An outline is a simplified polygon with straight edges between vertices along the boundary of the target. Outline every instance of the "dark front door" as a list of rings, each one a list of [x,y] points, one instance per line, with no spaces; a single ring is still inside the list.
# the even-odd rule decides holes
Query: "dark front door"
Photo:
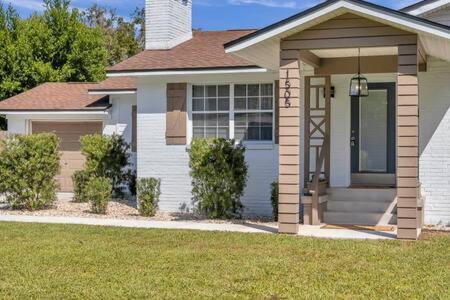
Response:
[[[369,96],[360,98],[356,97],[352,97],[351,102],[351,164],[352,174],[395,174],[395,151],[396,147],[395,134],[395,83],[373,83],[369,85]]]

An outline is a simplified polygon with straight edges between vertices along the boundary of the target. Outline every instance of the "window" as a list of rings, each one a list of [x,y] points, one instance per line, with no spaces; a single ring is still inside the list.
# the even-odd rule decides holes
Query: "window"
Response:
[[[273,84],[251,84],[247,85],[234,85],[234,104],[235,128],[234,126],[235,139],[239,140],[256,141],[272,141],[273,137]]]
[[[192,88],[192,125],[194,138],[209,138],[213,137],[234,138],[237,140],[250,141],[273,141],[274,105],[274,85],[270,83],[267,84],[247,84],[225,85],[194,85]],[[234,116],[234,122],[230,121],[230,116]],[[231,91],[235,92],[233,97]]]
[[[230,85],[193,85],[192,106],[193,137],[200,138],[204,138],[219,137],[228,138],[230,125],[229,119],[230,103]]]

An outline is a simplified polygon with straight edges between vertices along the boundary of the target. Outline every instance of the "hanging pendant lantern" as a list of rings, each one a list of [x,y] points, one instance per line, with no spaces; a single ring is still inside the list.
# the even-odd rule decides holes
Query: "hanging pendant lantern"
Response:
[[[368,82],[367,78],[362,75],[361,74],[360,52],[360,49],[358,49],[358,74],[354,76],[351,80],[350,84],[350,88],[349,95],[353,97],[353,96],[358,97],[365,97],[369,96]]]

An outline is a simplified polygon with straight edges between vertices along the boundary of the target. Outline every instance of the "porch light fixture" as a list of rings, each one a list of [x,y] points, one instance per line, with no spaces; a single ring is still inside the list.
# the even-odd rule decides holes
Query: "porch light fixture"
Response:
[[[358,47],[358,74],[354,76],[351,80],[350,84],[350,88],[349,95],[353,97],[353,96],[358,97],[365,97],[369,96],[368,83],[368,82],[367,78],[362,75],[361,74],[361,65],[360,50]]]

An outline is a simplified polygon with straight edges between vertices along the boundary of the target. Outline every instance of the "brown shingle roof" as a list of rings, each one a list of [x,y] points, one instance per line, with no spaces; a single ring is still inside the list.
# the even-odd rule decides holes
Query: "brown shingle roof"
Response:
[[[132,90],[136,90],[136,85],[135,78],[131,77],[110,77],[94,86],[90,88],[89,87],[89,91],[95,92],[108,91],[115,91]]]
[[[116,65],[109,68],[108,72],[116,72],[137,71],[191,69],[218,68],[254,67],[254,65],[238,57],[225,53],[224,44],[253,32],[256,30],[231,30],[227,31],[217,31],[193,32],[193,38],[169,50],[146,50]]]
[[[109,105],[108,96],[102,95],[89,95],[87,90],[97,85],[94,83],[45,83],[30,90],[0,102],[0,111],[11,111],[22,110],[26,111],[31,110],[97,110],[106,109]]]

